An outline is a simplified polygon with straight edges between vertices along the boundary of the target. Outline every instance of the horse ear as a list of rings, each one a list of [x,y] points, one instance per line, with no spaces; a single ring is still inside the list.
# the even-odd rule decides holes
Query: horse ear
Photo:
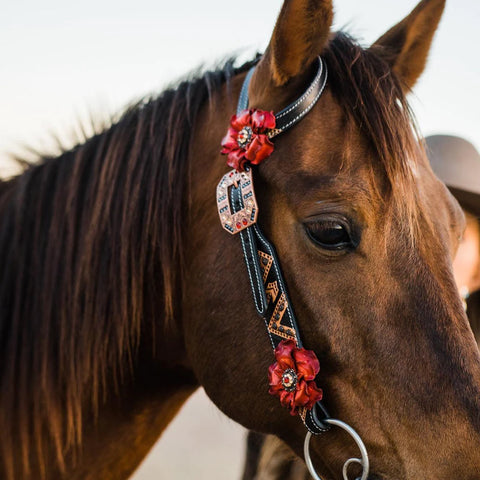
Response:
[[[262,60],[263,65],[268,65],[271,80],[275,86],[282,86],[290,79],[302,73],[307,66],[311,64],[321,52],[326,44],[328,39],[333,18],[333,9],[332,0],[285,0],[277,21],[268,47]]]
[[[403,20],[392,28],[375,42],[371,48],[386,60],[408,88],[412,88],[424,70],[434,34],[437,28],[445,6],[446,0],[422,0],[412,12]]]

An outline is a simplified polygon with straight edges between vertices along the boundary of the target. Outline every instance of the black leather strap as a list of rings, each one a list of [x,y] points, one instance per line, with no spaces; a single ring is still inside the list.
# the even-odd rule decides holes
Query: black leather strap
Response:
[[[247,268],[251,288],[257,312],[264,319],[273,350],[283,339],[295,339],[298,347],[302,348],[302,343],[292,304],[290,300],[277,255],[273,246],[263,234],[257,223],[239,233],[241,239],[244,257]],[[330,417],[322,404],[319,401],[311,411],[303,411],[302,419],[309,431],[315,434],[319,434],[328,430],[330,426],[321,420]],[[230,192],[231,206],[234,213],[244,209],[241,186],[232,187]]]
[[[257,313],[263,317],[267,314],[268,304],[265,290],[263,284],[262,274],[258,259],[258,249],[256,237],[252,228],[247,228],[239,233],[241,241],[244,258],[247,268],[251,288]],[[243,209],[244,207],[240,184],[238,188],[232,187],[230,194],[230,202],[233,214]]]
[[[293,103],[279,112],[275,114],[276,122],[276,128],[269,137],[272,138],[283,132],[300,121],[311,109],[317,102],[324,90],[327,81],[328,73],[326,65],[322,58],[318,56],[318,69],[314,79],[305,93]],[[249,85],[255,69],[255,67],[252,67],[245,78],[241,91],[237,108],[237,115],[242,111],[248,108],[249,101],[248,92]]]
[[[239,99],[237,106],[237,116],[244,110],[248,109],[249,103],[248,91],[251,79],[255,70],[256,66],[253,66],[248,72],[244,80],[240,94]]]
[[[274,247],[265,237],[257,224],[253,225],[239,232],[245,261],[255,305],[258,314],[264,319],[273,349],[284,339],[294,339],[298,347],[302,347],[299,329]],[[307,90],[293,103],[275,115],[276,121],[275,129],[269,133],[269,137],[273,138],[297,123],[310,111],[320,97],[326,85],[328,73],[326,65],[320,56],[318,58],[318,69],[314,79]],[[330,417],[321,402],[317,403],[311,411],[301,410],[300,415],[308,430],[314,434],[319,434],[329,430],[330,426],[321,421]],[[237,115],[248,108],[249,101],[248,94],[249,85],[255,69],[254,66],[247,74],[242,87],[237,108]],[[232,213],[236,213],[244,208],[241,184],[232,186],[230,193],[230,202]]]

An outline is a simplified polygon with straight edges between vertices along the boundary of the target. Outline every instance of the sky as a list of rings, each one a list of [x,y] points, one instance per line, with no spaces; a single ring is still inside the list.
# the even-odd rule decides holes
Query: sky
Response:
[[[202,64],[207,66],[234,53],[246,59],[265,48],[282,2],[278,0],[246,0],[231,2],[217,0],[191,1],[138,0],[134,2],[121,0],[84,0],[80,2],[53,0],[10,0],[2,5],[0,20],[0,175],[5,167],[9,153],[22,153],[23,145],[46,150],[54,144],[54,136],[69,146],[80,123],[88,124],[89,118],[102,119],[120,110],[130,102],[144,95],[161,91],[164,86]],[[480,23],[480,2],[476,0],[448,0],[445,14],[437,34],[426,71],[410,99],[423,133],[450,133],[462,135],[480,147],[480,72],[478,32]],[[412,10],[416,4],[416,0],[337,0],[335,4],[334,29],[345,27],[367,46]]]

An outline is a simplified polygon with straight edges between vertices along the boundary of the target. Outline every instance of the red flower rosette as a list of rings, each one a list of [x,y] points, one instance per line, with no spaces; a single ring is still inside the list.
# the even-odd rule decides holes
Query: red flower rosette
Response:
[[[276,122],[274,113],[255,109],[243,110],[239,115],[232,115],[229,129],[222,141],[222,148],[221,153],[228,156],[227,164],[239,172],[244,171],[247,163],[257,165],[270,156],[275,147],[268,137],[268,133],[275,128]]]
[[[322,390],[318,388],[314,380],[320,369],[320,364],[314,352],[296,346],[295,342],[291,340],[284,340],[275,348],[275,356],[276,362],[269,367],[269,393],[280,398],[282,406],[289,408],[291,415],[297,415],[300,408],[312,409],[316,402],[321,400],[323,396]]]

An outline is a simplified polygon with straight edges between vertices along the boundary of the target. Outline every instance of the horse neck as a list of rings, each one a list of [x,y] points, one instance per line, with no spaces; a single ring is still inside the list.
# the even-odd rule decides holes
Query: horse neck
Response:
[[[0,386],[10,394],[0,400],[0,427],[5,434],[0,439],[0,443],[7,479],[29,469],[33,478],[42,478],[42,463],[57,472],[63,467],[69,478],[122,478],[123,473],[108,476],[115,462],[126,465],[125,472],[134,468],[186,398],[198,385],[188,368],[182,334],[182,309],[186,294],[183,288],[184,230],[188,222],[188,203],[192,160],[188,154],[193,125],[206,101],[235,73],[230,61],[224,68],[179,84],[175,89],[165,91],[158,99],[143,101],[129,111],[112,127],[57,158],[46,159],[13,181],[5,194],[0,197],[0,306],[2,313],[0,320]],[[102,459],[97,453],[105,448],[102,438],[111,439],[110,459]],[[134,438],[142,438],[142,445],[125,455],[132,460],[122,460],[120,452],[130,449]],[[83,471],[74,468],[75,453],[80,450]],[[10,467],[15,463],[22,465],[15,475]],[[106,475],[94,474],[93,464]],[[32,332],[42,332],[38,338]]]
[[[141,381],[136,381],[114,398],[110,398],[108,402],[102,405],[96,417],[85,418],[81,452],[81,456],[70,455],[67,459],[66,472],[50,471],[48,479],[64,478],[70,480],[92,479],[105,480],[119,480],[129,478],[158,439],[184,403],[197,387],[195,380],[188,372],[170,369],[158,374],[153,381],[146,384]]]
[[[0,426],[5,433],[0,442],[2,478],[126,478],[141,460],[188,396],[197,386],[195,379],[180,365],[184,362],[180,329],[176,328],[177,315],[167,315],[162,294],[162,265],[155,259],[163,256],[151,247],[162,235],[153,230],[141,231],[145,223],[155,224],[149,215],[161,217],[161,212],[141,195],[142,182],[151,172],[136,170],[139,178],[125,167],[126,157],[112,158],[119,150],[109,145],[116,135],[125,135],[124,127],[117,126],[74,150],[30,169],[9,183],[0,197],[0,256],[3,267],[0,279],[0,340],[2,345],[0,379],[5,396],[0,397]],[[118,194],[118,188],[128,192],[127,199]],[[172,306],[178,303],[176,295],[171,297]]]
[[[63,467],[59,467],[53,446],[47,443],[43,445],[45,457],[43,465],[39,465],[34,457],[30,465],[30,474],[15,475],[11,478],[23,478],[27,480],[60,480],[82,480],[86,478],[93,480],[120,480],[129,478],[158,439],[184,403],[197,387],[195,379],[186,371],[170,369],[164,371],[156,377],[156,382],[145,382],[137,379],[122,387],[120,392],[109,396],[107,401],[100,406],[97,414],[85,413],[82,423],[82,438],[80,448],[71,448],[65,452]],[[23,467],[20,460],[16,459],[14,472],[21,472]],[[8,478],[1,468],[2,478]]]

